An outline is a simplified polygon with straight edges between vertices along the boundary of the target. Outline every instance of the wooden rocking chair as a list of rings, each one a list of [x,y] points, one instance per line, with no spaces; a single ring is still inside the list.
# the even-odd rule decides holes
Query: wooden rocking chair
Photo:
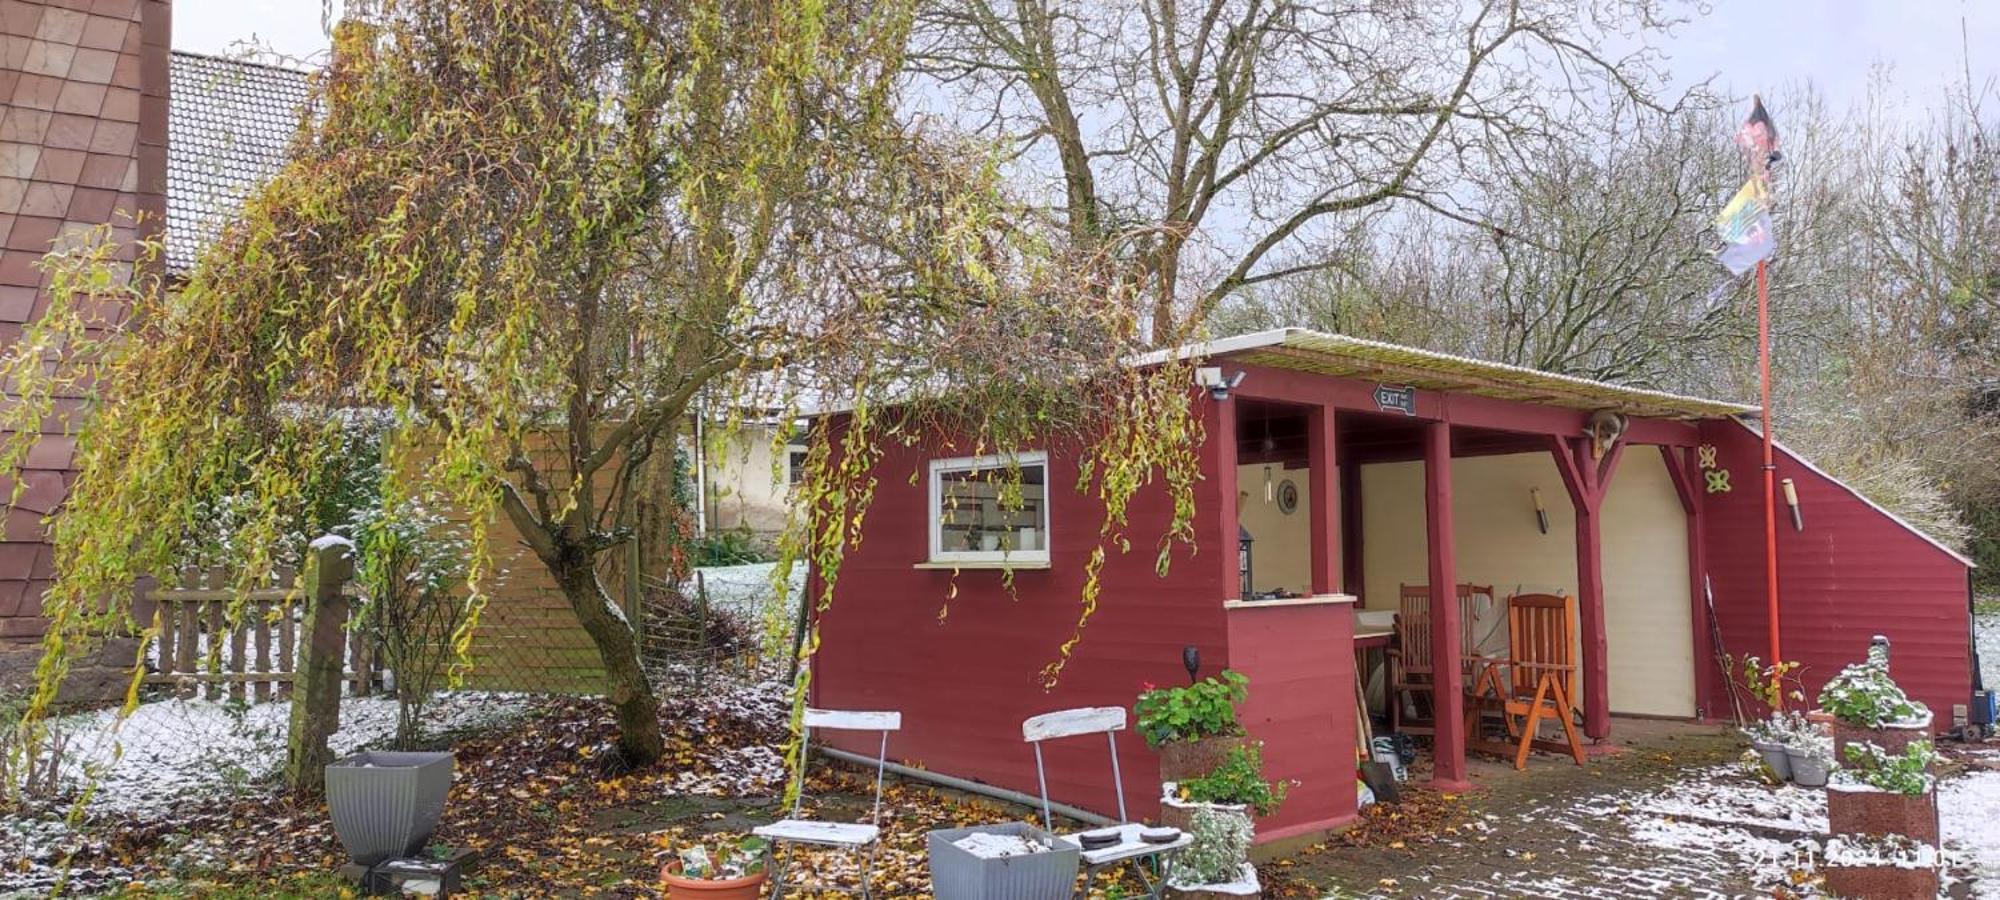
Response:
[[[1395,625],[1395,645],[1387,651],[1390,682],[1388,700],[1390,731],[1414,734],[1435,734],[1435,724],[1427,719],[1403,720],[1404,697],[1420,710],[1435,710],[1435,673],[1432,659],[1430,593],[1427,585],[1400,584],[1399,607]],[[1466,668],[1465,684],[1472,683],[1477,644],[1471,624],[1474,601],[1480,596],[1492,597],[1493,586],[1462,583],[1456,586],[1459,605],[1461,641],[1460,657]],[[1417,700],[1418,695],[1427,699],[1420,705]]]
[[[1521,594],[1508,599],[1509,656],[1506,660],[1488,658],[1473,685],[1466,710],[1466,747],[1506,757],[1512,754],[1516,770],[1524,769],[1531,747],[1557,753],[1568,752],[1579,766],[1584,764],[1584,750],[1571,713],[1577,669],[1572,642],[1576,622],[1574,602],[1571,597],[1541,594]],[[1515,746],[1486,740],[1478,733],[1480,714],[1499,711]],[[1567,745],[1539,738],[1539,728],[1548,717],[1559,723],[1567,739]]]

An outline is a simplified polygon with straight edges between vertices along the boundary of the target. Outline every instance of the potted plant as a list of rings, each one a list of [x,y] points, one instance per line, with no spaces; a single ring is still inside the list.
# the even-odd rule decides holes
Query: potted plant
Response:
[[[1236,706],[1247,698],[1247,677],[1227,669],[1219,675],[1183,687],[1157,688],[1148,683],[1134,705],[1136,727],[1149,746],[1161,753],[1161,782],[1179,782],[1193,776],[1215,770],[1230,751],[1244,742],[1244,733],[1237,719]]]
[[[439,819],[452,781],[453,755],[449,752],[414,752],[366,751],[328,763],[324,771],[327,803],[336,834],[355,863],[370,867],[389,859],[413,856],[427,843]]]
[[[1752,722],[1741,729],[1748,739],[1752,749],[1775,780],[1782,783],[1791,780],[1792,774],[1789,755],[1786,750],[1787,731],[1781,714],[1774,714],[1771,718]]]
[[[1782,661],[1769,666],[1763,665],[1759,657],[1750,654],[1742,659],[1738,676],[1741,686],[1757,700],[1773,711],[1768,718],[1747,724],[1742,729],[1752,748],[1773,778],[1780,783],[1792,780],[1793,776],[1787,746],[1795,741],[1795,736],[1803,724],[1796,715],[1783,711],[1783,701],[1787,695],[1785,684],[1789,679],[1794,686],[1788,695],[1801,703],[1805,699],[1792,674],[1798,667],[1799,663]]]
[[[672,860],[662,867],[660,878],[667,888],[667,897],[671,900],[753,900],[758,897],[767,878],[766,867],[768,843],[761,837],[745,836],[739,840],[719,844],[712,853],[710,848],[698,843],[680,849]]]
[[[1829,780],[1828,828],[1833,834],[1903,835],[1935,846],[1939,832],[1931,767],[1937,758],[1930,741],[1917,741],[1906,746],[1901,753],[1891,753],[1870,742],[1849,745],[1842,769]]]
[[[1824,787],[1834,766],[1834,747],[1832,738],[1816,724],[1796,716],[1797,725],[1783,747],[1792,781],[1803,787]]]
[[[1162,818],[1189,831],[1195,839],[1178,860],[1170,882],[1182,895],[1194,896],[1258,895],[1254,868],[1249,866],[1248,851],[1255,831],[1251,815],[1270,815],[1281,804],[1290,785],[1270,782],[1263,777],[1262,744],[1246,741],[1231,747],[1217,766],[1209,772],[1164,787]]]
[[[1852,898],[1887,898],[1936,897],[1940,894],[1939,871],[1941,859],[1937,848],[1900,835],[1877,837],[1861,835],[1836,835],[1826,844],[1827,888],[1836,896]]]
[[[1820,708],[1831,720],[1837,758],[1845,759],[1848,745],[1861,742],[1876,743],[1891,752],[1898,752],[1913,742],[1927,737],[1933,714],[1924,704],[1910,699],[1889,674],[1887,640],[1878,636],[1870,647],[1866,661],[1850,665],[1827,683],[1818,698]]]

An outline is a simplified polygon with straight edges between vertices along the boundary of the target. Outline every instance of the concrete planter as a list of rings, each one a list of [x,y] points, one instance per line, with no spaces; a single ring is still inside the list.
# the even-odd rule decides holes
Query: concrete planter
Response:
[[[384,860],[415,855],[427,843],[439,819],[452,781],[453,755],[449,752],[407,752],[367,751],[331,762],[324,771],[328,809],[337,835],[355,863],[372,866]]]
[[[1834,738],[1836,762],[1844,764],[1847,760],[1846,749],[1851,744],[1872,742],[1891,755],[1901,754],[1908,745],[1919,740],[1929,739],[1932,717],[1928,714],[1921,720],[1902,723],[1892,723],[1879,728],[1869,728],[1846,723],[1822,713],[1814,713],[1807,718],[1828,724]]]
[[[1886,792],[1872,788],[1836,783],[1828,786],[1827,792],[1829,832],[1835,835],[1864,835],[1869,836],[1902,835],[1924,844],[1937,847],[1939,839],[1939,822],[1934,790],[1917,795]]]
[[[943,900],[1036,900],[1054,897],[1068,897],[1073,893],[1081,855],[1076,847],[1056,843],[1049,833],[1026,823],[1012,822],[932,831],[926,835],[934,896]],[[1003,857],[982,857],[953,843],[976,833],[1016,836],[1049,848],[1041,852]]]
[[[1161,781],[1176,783],[1207,774],[1220,766],[1230,751],[1247,743],[1249,738],[1241,735],[1203,738],[1198,740],[1169,742],[1159,747]]]
[[[1911,898],[1930,898],[1938,896],[1940,888],[1939,874],[1936,869],[1913,868],[1880,865],[1876,866],[1825,866],[1825,885],[1831,895],[1852,900],[1907,900]]]

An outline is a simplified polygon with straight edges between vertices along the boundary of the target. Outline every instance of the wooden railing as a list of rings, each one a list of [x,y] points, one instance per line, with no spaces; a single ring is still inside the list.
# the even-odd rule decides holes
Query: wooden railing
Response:
[[[304,595],[297,592],[295,573],[287,568],[274,572],[269,585],[239,592],[232,574],[220,568],[182,570],[176,587],[154,587],[141,593],[141,608],[152,605],[160,631],[149,656],[145,685],[172,685],[179,696],[218,699],[265,701],[289,696],[296,673],[305,608]],[[356,696],[373,692],[381,673],[374,632],[350,620],[344,630],[345,687]],[[357,596],[353,584],[343,586],[342,594]],[[240,602],[240,615],[232,616],[231,609]]]

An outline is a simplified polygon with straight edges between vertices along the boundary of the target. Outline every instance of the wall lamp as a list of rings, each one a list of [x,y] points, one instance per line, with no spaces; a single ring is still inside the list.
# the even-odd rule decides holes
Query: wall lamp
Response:
[[[1247,373],[1239,371],[1225,378],[1220,367],[1200,367],[1195,370],[1195,381],[1197,386],[1208,390],[1214,400],[1221,401],[1228,399],[1229,391],[1242,383]]]
[[[1544,505],[1539,487],[1531,487],[1530,492],[1540,533],[1546,535],[1549,531],[1549,517]]]

